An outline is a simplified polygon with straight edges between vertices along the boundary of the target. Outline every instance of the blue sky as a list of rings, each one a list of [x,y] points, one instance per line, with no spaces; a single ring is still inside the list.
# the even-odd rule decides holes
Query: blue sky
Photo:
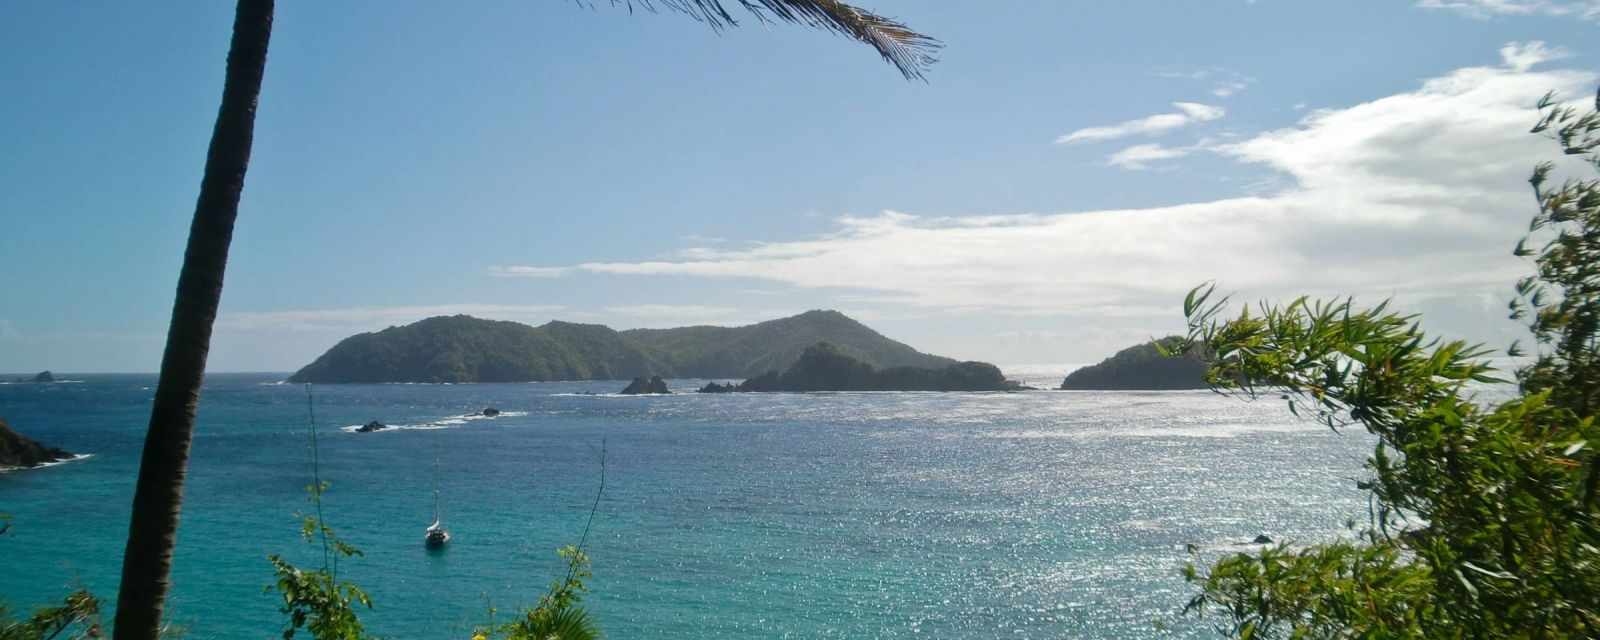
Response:
[[[1592,0],[1449,0],[1348,2],[861,2],[947,44],[925,83],[904,81],[866,47],[820,31],[753,21],[719,35],[684,17],[549,1],[506,0],[457,9],[426,2],[280,3],[247,181],[211,363],[212,370],[294,370],[347,334],[457,311],[536,323],[556,318],[626,327],[745,323],[816,308],[837,308],[925,351],[1002,363],[1094,361],[1132,341],[1179,328],[1182,290],[1209,278],[1243,297],[1352,293],[1371,299],[1392,296],[1444,332],[1501,343],[1517,334],[1500,309],[1514,278],[1528,269],[1506,255],[1532,211],[1523,178],[1553,147],[1523,133],[1544,90],[1583,100],[1593,88],[1600,5]],[[0,371],[153,371],[157,366],[181,252],[218,99],[232,10],[223,3],[150,4],[22,2],[0,3],[0,251],[6,266],[0,297]]]

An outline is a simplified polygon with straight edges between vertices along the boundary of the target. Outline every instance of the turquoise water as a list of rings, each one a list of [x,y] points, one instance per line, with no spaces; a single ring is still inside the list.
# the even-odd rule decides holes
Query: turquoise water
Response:
[[[370,629],[393,638],[463,637],[488,611],[531,602],[563,568],[553,551],[579,537],[597,485],[601,441],[606,447],[607,485],[591,535],[593,612],[612,638],[1053,638],[1210,637],[1206,622],[1175,618],[1191,591],[1177,576],[1188,542],[1216,555],[1260,533],[1306,542],[1339,534],[1347,518],[1365,519],[1365,502],[1352,486],[1371,441],[1294,420],[1278,401],[1242,402],[1202,392],[867,393],[678,395],[652,398],[579,394],[620,390],[621,382],[490,385],[357,385],[316,387],[327,519],[367,556],[341,564],[341,573],[369,588],[376,607],[365,616]],[[310,476],[304,388],[270,383],[282,375],[213,374],[204,393],[176,559],[171,615],[197,638],[274,638],[282,623],[268,594],[270,552],[312,566],[321,552],[299,540],[297,524]],[[24,434],[93,457],[51,468],[0,474],[0,510],[14,516],[13,531],[0,539],[0,598],[19,606],[42,605],[78,583],[108,597],[114,593],[153,375],[82,375],[78,384],[0,385],[0,415]],[[446,522],[456,537],[446,552],[430,556],[419,539],[430,518],[434,456],[438,456]],[[369,435],[340,430],[373,419],[408,427]],[[509,412],[495,419],[459,419],[487,405]],[[702,381],[672,381],[681,392]]]

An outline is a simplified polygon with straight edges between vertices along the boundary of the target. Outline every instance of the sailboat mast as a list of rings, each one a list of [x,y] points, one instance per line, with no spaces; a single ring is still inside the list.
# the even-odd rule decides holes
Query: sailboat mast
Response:
[[[439,434],[435,433],[431,439],[434,456],[432,472],[432,476],[434,497],[434,521],[436,524],[440,522],[439,501]]]
[[[434,513],[433,523],[426,529],[424,537],[424,545],[430,549],[442,549],[450,539],[450,533],[442,526],[440,508],[439,461],[437,435],[434,439],[433,483]]]
[[[434,520],[435,524],[440,522],[440,511],[439,507],[440,501],[438,463],[437,438],[435,438],[434,447],[435,445],[435,457],[433,467]]]

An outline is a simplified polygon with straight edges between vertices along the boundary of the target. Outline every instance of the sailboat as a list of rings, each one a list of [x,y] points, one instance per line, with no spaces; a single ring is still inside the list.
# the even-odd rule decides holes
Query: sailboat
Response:
[[[449,541],[451,537],[449,531],[442,526],[439,516],[438,505],[438,491],[435,489],[435,500],[434,521],[425,529],[424,543],[426,548],[433,549],[439,549],[445,546]]]
[[[442,549],[449,541],[451,537],[449,532],[441,523],[439,504],[438,475],[438,460],[436,455],[434,463],[434,507],[433,522],[425,529],[424,544],[427,549]]]

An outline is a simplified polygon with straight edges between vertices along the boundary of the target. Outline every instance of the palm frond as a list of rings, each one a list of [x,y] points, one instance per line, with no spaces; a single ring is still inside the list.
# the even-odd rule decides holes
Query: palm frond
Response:
[[[582,607],[568,606],[552,610],[537,610],[529,613],[525,618],[504,628],[507,640],[600,640],[603,636],[597,624]]]
[[[936,52],[944,46],[938,40],[912,30],[900,22],[838,0],[737,0],[741,6],[762,21],[776,19],[835,32],[869,45],[908,79],[924,79],[924,71],[938,60]],[[653,11],[658,6],[686,14],[716,30],[739,25],[737,21],[724,5],[723,0],[611,0],[613,5],[624,5],[631,10],[636,7]]]

